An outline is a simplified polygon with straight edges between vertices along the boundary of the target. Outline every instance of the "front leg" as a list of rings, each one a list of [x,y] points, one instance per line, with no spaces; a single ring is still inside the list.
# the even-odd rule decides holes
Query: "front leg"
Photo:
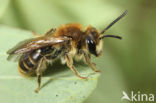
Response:
[[[96,70],[95,67],[96,64],[91,62],[91,60],[89,54],[87,54],[87,53],[83,51],[84,57],[86,62],[94,72],[102,72],[100,70]]]
[[[73,61],[72,56],[71,56],[66,53],[65,56],[66,62],[68,67],[73,71],[76,76],[82,79],[87,79],[87,77],[83,77],[79,75],[79,74],[73,65]]]

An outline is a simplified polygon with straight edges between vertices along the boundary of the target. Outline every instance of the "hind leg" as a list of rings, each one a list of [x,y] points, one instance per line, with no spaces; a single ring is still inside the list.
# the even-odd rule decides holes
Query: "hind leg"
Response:
[[[52,28],[46,32],[45,35],[49,35],[53,34],[56,30],[56,28]]]
[[[42,74],[42,73],[45,69],[46,65],[46,60],[43,58],[42,58],[39,63],[36,71],[37,78],[38,86],[35,90],[36,93],[38,93],[40,89],[41,80]]]

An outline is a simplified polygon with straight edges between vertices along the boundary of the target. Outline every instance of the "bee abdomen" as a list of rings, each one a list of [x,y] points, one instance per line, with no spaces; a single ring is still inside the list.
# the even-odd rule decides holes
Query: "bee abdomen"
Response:
[[[30,75],[34,73],[37,67],[37,63],[34,62],[33,59],[31,59],[30,55],[28,55],[24,54],[21,58],[19,62],[19,72],[25,75]]]

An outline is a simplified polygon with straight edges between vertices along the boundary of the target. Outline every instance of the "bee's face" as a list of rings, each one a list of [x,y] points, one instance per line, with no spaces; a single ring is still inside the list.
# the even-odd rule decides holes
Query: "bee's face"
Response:
[[[89,26],[86,31],[86,35],[87,34],[85,39],[86,47],[88,51],[89,52],[94,55],[97,56],[99,56],[102,50],[101,45],[102,47],[101,43],[102,45],[100,38],[99,40],[100,35],[96,29],[90,26]]]

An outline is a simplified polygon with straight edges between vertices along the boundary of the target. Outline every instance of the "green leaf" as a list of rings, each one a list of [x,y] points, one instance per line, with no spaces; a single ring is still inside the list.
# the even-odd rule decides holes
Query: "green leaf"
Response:
[[[0,0],[0,18],[1,18],[5,11],[8,6],[10,0]]]
[[[11,28],[6,26],[0,25],[0,36],[1,34],[0,43],[0,49],[1,47],[0,54],[0,67],[1,65],[0,74],[0,102],[7,103],[34,103],[32,102],[41,103],[82,103],[91,93],[95,88],[97,84],[98,76],[99,78],[99,73],[94,73],[94,72],[90,70],[88,66],[83,64],[84,63],[76,63],[76,67],[82,76],[86,76],[90,79],[86,80],[83,80],[76,77],[72,71],[64,65],[61,65],[59,61],[58,61],[48,68],[42,78],[42,84],[41,89],[38,94],[34,93],[34,89],[38,86],[37,85],[36,77],[29,78],[25,78],[19,75],[17,71],[17,63],[15,62],[11,62],[6,60],[7,56],[6,51],[11,48],[19,42],[25,39],[32,37],[32,36],[31,32],[15,28]]]

